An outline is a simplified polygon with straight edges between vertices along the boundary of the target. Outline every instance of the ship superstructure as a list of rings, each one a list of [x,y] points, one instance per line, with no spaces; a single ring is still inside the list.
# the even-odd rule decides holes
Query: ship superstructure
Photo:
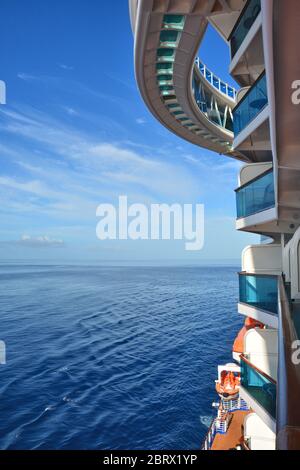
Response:
[[[180,137],[194,144],[245,162],[240,172],[236,191],[237,211],[236,229],[262,235],[262,244],[246,247],[242,254],[242,270],[239,274],[239,297],[238,312],[245,317],[245,325],[233,345],[233,364],[220,366],[216,386],[219,398],[215,417],[202,448],[221,450],[300,449],[300,370],[298,349],[300,334],[300,107],[292,95],[300,79],[300,62],[296,45],[300,28],[300,0],[129,0],[130,12],[135,41],[134,53],[136,77],[139,89],[146,104],[155,117],[165,126]],[[209,23],[230,47],[229,71],[239,86],[238,91],[226,83],[204,65],[196,55]]]

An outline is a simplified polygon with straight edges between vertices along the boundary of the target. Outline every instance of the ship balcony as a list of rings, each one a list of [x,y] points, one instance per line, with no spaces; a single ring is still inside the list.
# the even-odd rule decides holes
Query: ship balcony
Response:
[[[282,273],[283,266],[282,257],[282,249],[281,244],[271,243],[267,244],[252,245],[245,248],[242,253],[242,271],[239,275],[239,300],[238,309],[240,314],[251,318],[272,328],[278,328],[278,278]]]
[[[264,56],[262,30],[262,25],[261,0],[248,0],[245,5],[229,37],[231,56],[230,73],[241,86],[251,86],[264,70]]]
[[[277,391],[276,380],[248,360],[245,356],[241,356],[241,380],[240,395],[242,399],[246,401],[251,408],[268,427],[273,433],[276,432],[276,399]]]
[[[246,316],[254,319],[262,323],[270,326],[276,328],[278,327],[278,276],[274,275],[258,274],[249,274],[244,272],[239,274],[239,300],[238,309],[239,313]]]
[[[237,96],[238,103],[233,110],[233,119],[234,139],[233,146],[235,150],[244,153],[250,160],[254,160],[251,154],[255,156],[255,161],[267,161],[268,155],[271,151],[270,138],[269,115],[269,109],[266,74],[265,70],[250,88],[240,90]]]
[[[276,450],[276,435],[261,419],[256,413],[250,413],[245,417],[243,426],[244,432],[243,440],[244,444],[244,449],[253,451],[270,450]]]
[[[248,0],[239,17],[229,37],[230,46],[231,54],[231,58],[233,59],[243,44],[256,20],[261,12],[261,0]]]
[[[236,226],[237,230],[246,230],[258,225],[266,224],[277,219],[277,214],[275,190],[274,177],[274,172],[270,163],[259,163],[245,166],[241,169],[240,178],[240,185],[236,192],[237,221]]]

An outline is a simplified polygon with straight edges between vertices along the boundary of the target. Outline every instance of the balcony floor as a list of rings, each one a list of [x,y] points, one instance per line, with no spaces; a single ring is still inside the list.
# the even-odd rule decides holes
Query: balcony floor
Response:
[[[242,427],[244,423],[245,418],[251,411],[237,411],[232,413],[233,417],[227,433],[226,435],[217,434],[214,440],[211,450],[218,451],[227,451],[234,448],[238,445],[240,445],[243,436],[243,432]]]

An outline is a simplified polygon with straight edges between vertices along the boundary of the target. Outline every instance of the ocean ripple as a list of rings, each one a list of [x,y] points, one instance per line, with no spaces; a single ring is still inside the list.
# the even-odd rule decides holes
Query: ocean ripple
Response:
[[[7,343],[7,364],[0,367],[0,449],[198,449],[213,415],[211,404],[215,399],[214,386],[218,364],[232,361],[230,354],[233,339],[242,322],[236,312],[237,290],[237,268],[180,267],[176,268],[148,267],[14,266],[0,265],[1,294],[0,299],[1,327],[0,339]]]

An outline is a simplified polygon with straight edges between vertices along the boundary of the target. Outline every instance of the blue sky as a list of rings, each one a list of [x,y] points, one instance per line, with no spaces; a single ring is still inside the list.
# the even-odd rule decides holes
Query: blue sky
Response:
[[[7,84],[7,105],[0,108],[0,200],[1,204],[0,259],[91,261],[182,260],[186,262],[239,259],[242,248],[257,239],[250,235],[235,232],[235,197],[233,191],[237,184],[238,163],[182,141],[160,125],[147,110],[139,95],[134,78],[133,61],[133,41],[128,14],[127,1],[103,2],[96,0],[3,0],[1,4],[0,39],[3,46],[1,57],[1,78]],[[99,241],[96,237],[96,207],[101,203],[116,203],[118,195],[128,194],[129,202],[154,203],[205,203],[205,247],[200,253],[186,253],[182,241]],[[201,48],[201,59],[224,79],[232,83],[228,73],[229,54],[226,44],[210,29]]]

